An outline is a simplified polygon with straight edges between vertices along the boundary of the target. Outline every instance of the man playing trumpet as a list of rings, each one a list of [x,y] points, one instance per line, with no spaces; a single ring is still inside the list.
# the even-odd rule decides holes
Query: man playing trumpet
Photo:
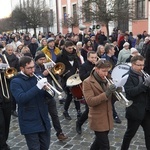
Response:
[[[83,93],[88,106],[89,106],[89,112],[88,116],[90,128],[95,132],[95,139],[92,145],[91,146],[90,150],[108,150],[110,149],[108,135],[109,131],[113,128],[113,119],[112,110],[111,99],[112,93],[113,93],[118,90],[114,84],[108,85],[107,81],[106,80],[106,76],[107,76],[110,69],[111,69],[111,65],[109,61],[105,60],[99,60],[95,65],[95,69],[91,72],[90,76],[83,81]]]
[[[128,150],[130,143],[132,139],[135,135],[140,125],[141,125],[144,131],[146,147],[149,150],[150,148],[150,101],[149,96],[150,80],[150,76],[147,76],[144,80],[144,76],[142,72],[142,71],[144,67],[144,57],[139,55],[138,55],[131,58],[131,65],[132,65],[129,71],[129,75],[125,84],[124,87],[126,94],[127,99],[131,100],[134,102],[133,103],[130,107],[126,108],[127,127],[123,140],[121,148],[121,150]]]
[[[21,72],[12,79],[10,84],[10,88],[13,95],[18,105],[18,109],[19,125],[21,132],[25,137],[27,143],[28,149],[40,149],[47,150],[49,149],[50,141],[50,127],[51,129],[50,120],[48,114],[48,107],[46,103],[46,98],[51,99],[52,97],[51,95],[44,90],[47,84],[47,80],[46,78],[42,78],[37,81],[37,78],[34,76],[35,66],[34,62],[32,58],[27,56],[20,57],[19,64]]]

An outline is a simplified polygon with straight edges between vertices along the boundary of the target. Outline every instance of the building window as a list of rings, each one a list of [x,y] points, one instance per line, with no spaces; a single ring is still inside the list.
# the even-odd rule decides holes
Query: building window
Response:
[[[65,22],[67,15],[66,9],[66,6],[64,7],[63,8],[63,16]]]
[[[136,12],[137,16],[135,17],[140,18],[145,18],[145,0],[137,0],[137,14]]]
[[[77,6],[78,5],[74,4],[72,6],[73,9],[72,10],[74,11],[72,12],[73,16],[77,14]]]
[[[84,5],[85,3],[85,9],[86,7],[84,14],[85,12],[85,22],[90,22],[91,20],[90,10],[89,12],[90,8],[90,4],[85,2]]]

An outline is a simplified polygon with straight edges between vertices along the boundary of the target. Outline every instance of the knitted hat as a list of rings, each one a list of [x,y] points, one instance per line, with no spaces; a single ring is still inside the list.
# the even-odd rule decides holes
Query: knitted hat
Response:
[[[123,47],[131,45],[127,42],[126,41],[123,45]]]
[[[137,52],[139,51],[135,48],[131,48],[131,54],[133,57],[133,53]]]
[[[47,43],[54,41],[54,38],[51,37],[47,39]]]
[[[41,58],[44,57],[46,57],[44,53],[40,51],[37,53],[36,52],[35,59],[34,57],[35,61],[36,61]]]
[[[21,45],[24,46],[22,45],[24,44],[19,41],[17,41],[16,44],[17,47]]]

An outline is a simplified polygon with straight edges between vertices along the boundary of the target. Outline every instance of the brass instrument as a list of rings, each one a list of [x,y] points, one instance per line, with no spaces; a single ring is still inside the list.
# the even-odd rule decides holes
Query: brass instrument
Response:
[[[11,98],[10,97],[10,96],[7,83],[5,74],[3,78],[2,77],[1,72],[0,75],[0,83],[2,91],[2,95],[7,99]],[[4,87],[5,85],[5,89],[4,91]],[[5,91],[6,89],[6,93]],[[3,80],[3,79],[4,79],[5,80]],[[3,82],[4,81],[4,84]]]
[[[125,96],[124,96],[122,92],[119,92],[115,91],[115,93],[114,93],[116,97],[118,100],[118,101],[125,103],[125,106],[128,107],[132,104],[132,101],[127,100]],[[105,78],[109,85],[114,84],[112,80],[111,79],[107,79],[107,77],[105,77]],[[122,100],[123,100],[124,101],[122,101]]]
[[[54,92],[52,91],[54,91],[58,94],[58,98],[59,100],[64,98],[65,97],[65,93],[64,92],[60,92],[55,88],[48,82],[47,81],[46,90],[53,98],[54,96]],[[38,80],[42,79],[42,77],[41,76],[37,76],[37,75],[33,73],[33,74],[37,79]]]
[[[3,54],[3,56],[6,62],[7,65],[8,63],[8,67],[5,71],[4,76],[8,79],[9,79],[16,75],[17,74],[17,70],[14,68],[9,66],[9,64],[5,54]]]
[[[54,76],[54,75],[59,74],[57,75],[62,75],[64,73],[65,69],[65,65],[64,64],[60,62],[56,63],[47,55],[45,53],[46,58],[48,59],[53,63],[54,67],[52,67],[51,71],[48,69],[47,70],[50,75],[54,81],[61,90],[63,90],[61,86],[58,82]],[[52,73],[50,72],[52,71]]]
[[[144,76],[144,78],[150,77],[148,76],[150,75],[143,70],[141,70],[141,71]]]
[[[61,62],[56,63],[46,54],[45,53],[46,59],[47,59],[51,61],[53,63],[54,67],[53,66],[51,70],[53,74],[63,75],[62,74],[64,73],[65,69],[65,65]]]

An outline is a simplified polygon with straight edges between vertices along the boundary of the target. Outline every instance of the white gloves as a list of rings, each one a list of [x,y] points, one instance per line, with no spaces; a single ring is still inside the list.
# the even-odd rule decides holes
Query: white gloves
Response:
[[[47,78],[43,78],[39,80],[36,85],[40,90],[47,84]]]

